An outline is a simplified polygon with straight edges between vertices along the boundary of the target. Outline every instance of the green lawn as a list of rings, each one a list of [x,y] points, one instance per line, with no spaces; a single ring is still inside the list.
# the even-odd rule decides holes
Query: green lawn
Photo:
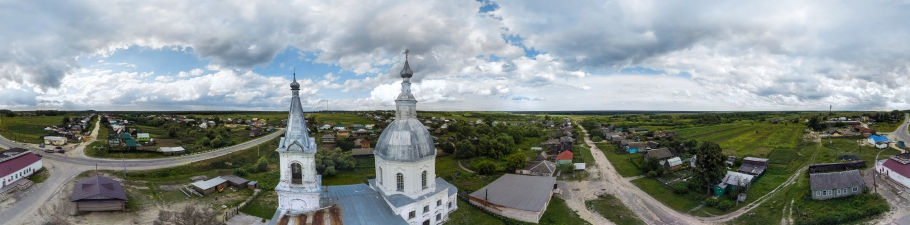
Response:
[[[858,142],[861,143],[866,144],[866,140],[861,138],[832,138],[829,143],[829,139],[822,139],[822,146],[821,150],[817,156],[816,162],[819,163],[835,162],[842,161],[835,158],[841,155],[850,154],[859,156],[862,159],[866,161],[868,166],[872,166],[875,160],[876,155],[881,151],[879,159],[883,159],[891,155],[900,154],[900,151],[892,148],[880,149],[867,145],[859,145]]]
[[[245,207],[240,211],[247,214],[265,219],[271,219],[277,209],[278,200],[277,193],[273,191],[265,191],[252,201]]]
[[[53,132],[45,131],[44,127],[59,126],[62,122],[63,118],[67,116],[74,118],[78,115],[61,115],[59,116],[29,116],[3,117],[0,121],[0,134],[9,139],[15,141],[38,144],[39,143],[43,143],[43,136],[53,134]]]
[[[680,136],[684,138],[695,139],[699,141],[709,141],[717,143],[721,146],[725,155],[767,157],[773,149],[795,149],[801,138],[801,134],[805,127],[794,124],[774,124],[758,122],[738,122],[734,123],[688,128],[679,130]]]
[[[629,177],[642,175],[641,171],[636,165],[629,161],[630,158],[641,158],[641,154],[617,154],[615,150],[615,145],[609,143],[604,142],[594,144],[603,152],[605,156],[610,162],[619,174],[624,177]]]
[[[368,179],[375,179],[375,160],[372,156],[368,158],[356,158],[356,166],[353,170],[340,172],[334,176],[328,177],[323,177],[323,185],[340,185],[359,184],[366,183]]]
[[[893,132],[903,123],[901,122],[892,123],[886,122],[876,122],[872,124],[874,125],[869,126],[870,129],[873,129],[880,132]]]
[[[43,166],[41,169],[37,171],[32,175],[28,178],[30,180],[36,184],[41,183],[42,183],[48,179],[49,177],[49,175],[47,171]]]
[[[444,224],[451,225],[481,225],[479,224],[488,225],[505,224],[503,221],[491,215],[484,212],[478,208],[465,201],[460,198],[457,198],[457,203],[458,209],[449,215],[450,220]]]
[[[608,194],[602,194],[596,199],[586,201],[585,204],[588,208],[592,209],[596,212],[612,222],[619,225],[642,225],[647,224],[639,218],[639,217],[617,198]]]
[[[586,221],[580,218],[578,214],[567,206],[565,200],[557,197],[553,197],[550,201],[548,205],[546,210],[539,220],[539,224],[574,224],[572,225],[591,224]]]

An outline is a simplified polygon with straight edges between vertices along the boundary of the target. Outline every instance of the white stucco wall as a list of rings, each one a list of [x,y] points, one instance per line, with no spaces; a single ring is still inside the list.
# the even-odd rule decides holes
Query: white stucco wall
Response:
[[[431,157],[420,161],[411,162],[387,161],[375,156],[375,168],[377,181],[384,192],[389,194],[400,193],[412,198],[417,198],[422,195],[431,193],[436,190],[435,158]],[[402,172],[404,187],[404,192],[397,190],[397,174]],[[427,187],[423,189],[421,177],[423,171],[427,171]]]
[[[42,160],[39,160],[27,166],[22,168],[0,179],[0,188],[15,182],[21,179],[26,178],[43,167]],[[31,172],[24,172],[29,171]]]
[[[525,222],[538,223],[544,211],[536,212],[530,211],[517,209],[501,206],[494,206],[486,207],[480,202],[478,202],[473,199],[469,202],[473,205],[484,208],[488,211],[495,213],[499,215],[514,219]],[[545,210],[550,201],[547,201],[543,208]]]

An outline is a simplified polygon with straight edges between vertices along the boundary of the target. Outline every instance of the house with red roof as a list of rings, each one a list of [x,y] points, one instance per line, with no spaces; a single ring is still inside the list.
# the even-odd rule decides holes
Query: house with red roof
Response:
[[[885,160],[881,160],[877,162],[875,168],[877,172],[884,175],[887,179],[892,181],[905,187],[910,187],[910,153],[904,153],[902,154],[894,155]]]
[[[42,161],[40,157],[24,149],[14,148],[1,152],[0,153],[0,180],[0,192],[4,192],[10,190],[17,181],[30,176],[42,168]]]
[[[574,157],[573,153],[570,151],[564,151],[560,153],[554,158],[558,166],[559,165],[571,164]]]

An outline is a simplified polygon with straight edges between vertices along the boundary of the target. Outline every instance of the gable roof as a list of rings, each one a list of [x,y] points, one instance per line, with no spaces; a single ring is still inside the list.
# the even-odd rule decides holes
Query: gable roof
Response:
[[[644,142],[630,142],[632,141],[628,142],[628,146],[629,148],[633,148],[644,149],[646,146]]]
[[[119,182],[96,174],[95,176],[77,181],[74,186],[71,198],[71,202],[83,200],[112,199],[128,200]]]
[[[910,164],[903,164],[897,161],[892,158],[888,158],[883,165],[883,166],[893,171],[906,178],[910,178]]]
[[[470,194],[470,196],[479,199],[487,199],[487,201],[494,204],[512,208],[535,212],[543,212],[547,203],[552,195],[552,190],[556,181],[556,177],[531,176],[511,174],[504,174],[504,175],[486,186]]]
[[[814,191],[815,190],[825,190],[865,185],[864,181],[857,170],[852,170],[848,171],[825,173],[818,173],[810,174],[810,189]]]
[[[746,185],[751,183],[751,182],[754,178],[754,176],[752,175],[736,172],[731,171],[727,171],[726,175],[718,186],[722,187],[726,187],[727,185],[742,186]]]
[[[574,156],[572,152],[570,151],[563,151],[563,152],[558,154],[555,158],[555,160],[563,160],[567,159],[570,160],[574,158]]]
[[[664,159],[673,157],[672,151],[671,153],[668,148],[661,148],[657,149],[648,151],[645,153],[646,157],[654,159]]]
[[[14,173],[36,162],[41,160],[41,158],[34,154],[30,152],[26,152],[25,154],[18,153],[20,154],[14,158],[9,159],[5,159],[5,161],[0,162],[0,177],[5,177],[10,174]]]
[[[542,173],[551,173],[555,172],[556,166],[553,162],[547,161],[543,160],[545,161],[536,161],[532,162],[522,170],[525,170]]]
[[[769,161],[768,159],[764,158],[747,157],[743,159],[743,163],[737,171],[743,173],[755,175],[761,174],[767,169]]]

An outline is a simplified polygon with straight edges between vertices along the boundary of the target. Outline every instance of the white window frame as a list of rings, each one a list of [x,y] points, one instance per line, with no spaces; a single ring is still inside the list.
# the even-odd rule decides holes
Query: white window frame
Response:
[[[396,188],[398,189],[396,190],[403,191],[404,189],[403,174],[401,173],[397,173],[396,178],[397,184]]]
[[[815,195],[818,196],[822,196],[822,191],[815,191]]]
[[[425,205],[423,209],[424,209],[423,212],[424,213],[428,213],[430,211],[430,207],[429,205]]]
[[[858,192],[858,187],[852,187],[852,191],[854,192]]]

